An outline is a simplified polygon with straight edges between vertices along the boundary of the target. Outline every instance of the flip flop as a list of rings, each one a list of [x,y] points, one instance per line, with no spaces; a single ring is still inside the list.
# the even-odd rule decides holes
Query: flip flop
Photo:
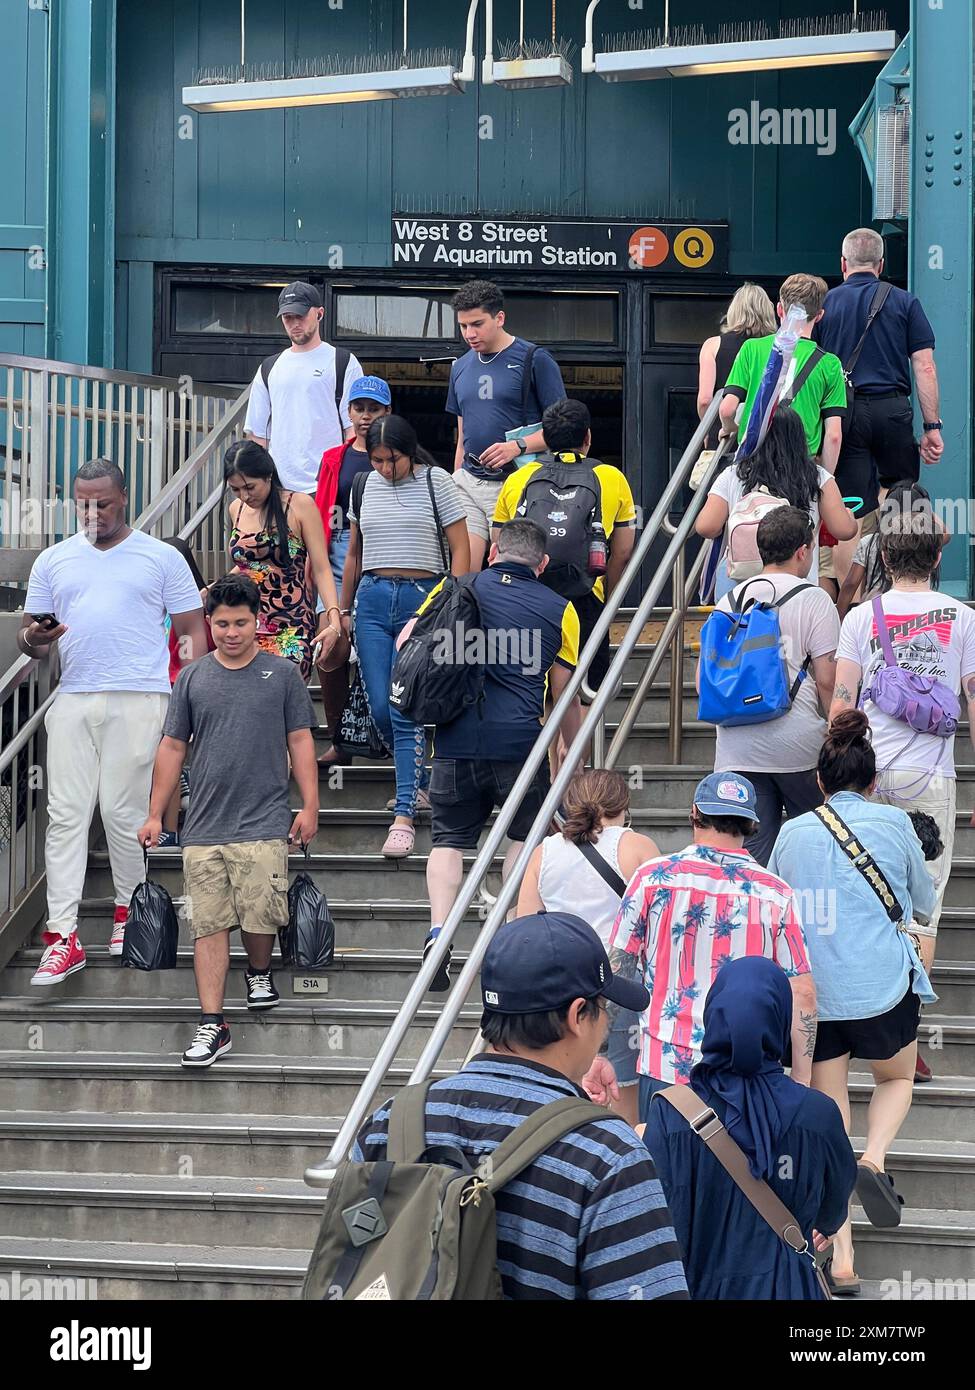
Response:
[[[861,1283],[857,1276],[835,1276],[832,1272],[832,1258],[828,1257],[822,1264],[822,1270],[833,1297],[858,1297],[861,1292]]]
[[[398,858],[410,856],[415,846],[415,832],[413,828],[402,826],[393,826],[390,830],[382,849],[382,856],[389,858]]]
[[[856,1194],[870,1223],[877,1228],[893,1228],[900,1224],[904,1200],[897,1192],[892,1179],[888,1174],[879,1171],[870,1164],[860,1162],[857,1166]]]

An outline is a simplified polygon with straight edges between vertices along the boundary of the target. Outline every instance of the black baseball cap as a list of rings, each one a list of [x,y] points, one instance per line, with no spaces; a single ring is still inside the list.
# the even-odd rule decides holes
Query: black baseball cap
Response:
[[[482,1008],[491,1014],[518,1015],[547,1012],[564,1007],[576,999],[600,996],[628,1010],[641,1013],[649,1007],[650,995],[642,983],[625,980],[613,973],[606,951],[594,929],[584,920],[571,914],[542,912],[517,918],[501,926],[488,948],[481,969]]]
[[[281,316],[286,313],[303,315],[313,308],[323,308],[322,296],[319,290],[309,283],[298,281],[288,285],[281,292],[279,296],[277,316]]]

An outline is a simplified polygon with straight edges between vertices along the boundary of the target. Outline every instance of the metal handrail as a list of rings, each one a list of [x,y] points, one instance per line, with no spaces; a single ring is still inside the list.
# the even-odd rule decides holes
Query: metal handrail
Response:
[[[68,375],[86,380],[151,388],[161,388],[179,391],[181,379],[121,371],[85,365],[5,353],[0,353],[0,367],[10,367],[27,371],[43,371],[48,374]],[[240,388],[206,383],[205,394],[222,399],[236,399]]]
[[[163,518],[174,502],[202,472],[212,455],[234,432],[245,414],[250,392],[250,383],[240,394],[236,402],[189,456],[180,469],[143,511],[133,524],[136,529],[149,530]],[[218,500],[223,491],[221,486],[209,495],[208,501]],[[208,511],[201,508],[202,514],[200,520],[204,519]]]
[[[710,428],[717,419],[721,396],[713,398],[664,490],[616,588],[609,597],[563,693],[545,723],[466,878],[435,942],[419,971],[358,1092],[325,1160],[306,1169],[305,1180],[311,1186],[326,1186],[370,1112],[381,1085],[476,893],[492,866],[497,849],[582,686],[585,675],[663,525],[673,503],[688,478]],[[566,789],[623,672],[645,622],[667,582],[676,557],[681,552],[706,495],[707,484],[720,462],[716,456],[669,544],[650,585],[639,604],[606,675],[549,790],[512,871],[491,908],[408,1083],[419,1084],[429,1077],[476,977],[490,941],[511,905],[532,852],[544,837]]]

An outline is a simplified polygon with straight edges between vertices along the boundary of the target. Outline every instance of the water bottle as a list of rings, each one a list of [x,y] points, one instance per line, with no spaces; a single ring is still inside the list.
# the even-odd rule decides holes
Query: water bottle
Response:
[[[594,522],[592,526],[588,554],[588,572],[591,577],[598,577],[605,574],[607,565],[607,545],[605,532],[603,526],[600,522]]]

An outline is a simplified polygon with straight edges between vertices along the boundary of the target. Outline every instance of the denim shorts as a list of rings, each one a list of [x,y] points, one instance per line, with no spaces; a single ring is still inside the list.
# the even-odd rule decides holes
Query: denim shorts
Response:
[[[628,1010],[621,1010],[610,1033],[607,1054],[615,1072],[617,1081],[620,1086],[631,1086],[637,1084],[639,1079],[636,1069],[636,1064],[639,1051],[639,1014]]]

